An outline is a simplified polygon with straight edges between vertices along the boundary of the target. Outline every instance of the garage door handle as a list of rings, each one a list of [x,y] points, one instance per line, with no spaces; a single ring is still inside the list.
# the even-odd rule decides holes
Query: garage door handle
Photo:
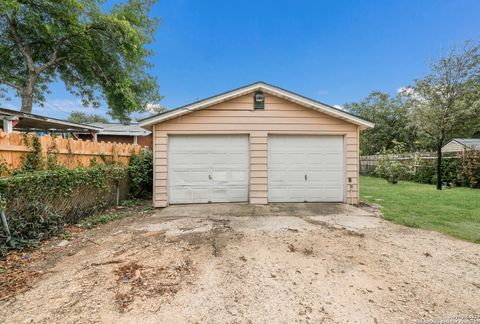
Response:
[[[307,175],[305,173],[305,181],[307,181]]]
[[[209,173],[209,180],[212,180],[212,177]]]

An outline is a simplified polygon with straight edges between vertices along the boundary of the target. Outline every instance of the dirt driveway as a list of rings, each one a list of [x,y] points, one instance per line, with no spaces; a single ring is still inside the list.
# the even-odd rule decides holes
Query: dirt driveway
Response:
[[[341,205],[301,204],[280,204],[256,207],[244,204],[225,204],[221,205],[179,206],[139,214],[75,235],[67,246],[59,247],[56,242],[44,250],[56,258],[30,265],[43,273],[30,289],[0,302],[0,322],[13,323],[50,322],[167,323],[185,322],[226,323],[290,323],[294,322],[327,323],[392,323],[431,319],[467,318],[480,312],[480,246],[432,232],[399,226],[372,216],[361,210]]]

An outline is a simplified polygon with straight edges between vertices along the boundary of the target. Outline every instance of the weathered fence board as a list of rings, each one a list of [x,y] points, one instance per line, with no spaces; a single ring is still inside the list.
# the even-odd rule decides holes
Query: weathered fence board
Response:
[[[66,167],[71,168],[90,165],[93,159],[100,164],[104,161],[113,162],[124,165],[128,164],[130,156],[134,153],[139,153],[142,148],[138,145],[121,143],[103,142],[96,142],[55,137],[45,135],[39,137],[42,149],[42,155],[46,161],[48,154],[56,154],[56,159],[57,163]],[[22,157],[32,149],[25,144],[24,136],[34,136],[34,135],[15,132],[8,134],[0,131],[0,163],[4,163],[8,169],[15,169],[21,166]]]

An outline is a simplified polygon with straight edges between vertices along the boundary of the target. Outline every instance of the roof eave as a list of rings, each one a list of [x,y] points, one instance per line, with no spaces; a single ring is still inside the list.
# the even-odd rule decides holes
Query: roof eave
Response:
[[[374,123],[365,120],[338,109],[313,100],[291,92],[262,82],[258,82],[245,87],[234,90],[187,105],[143,120],[138,123],[140,127],[151,129],[153,125],[173,118],[178,117],[193,111],[217,104],[252,92],[260,89],[268,93],[279,96],[284,97],[288,100],[292,101],[296,103],[347,121],[360,126],[360,129],[365,129],[374,127]]]
[[[107,132],[101,131],[97,134],[100,135],[119,136],[147,136],[151,134],[151,132],[146,132],[142,133],[138,132]]]
[[[55,125],[70,127],[72,128],[60,128],[50,127],[43,129],[46,130],[70,131],[79,130],[93,131],[97,132],[101,130],[102,128],[89,125],[85,124],[76,123],[64,120],[49,117],[45,116],[22,112],[3,108],[0,108],[0,115],[9,116],[15,116],[24,120],[28,120]],[[23,129],[20,125],[17,129]],[[28,128],[31,129],[42,129],[40,128]]]

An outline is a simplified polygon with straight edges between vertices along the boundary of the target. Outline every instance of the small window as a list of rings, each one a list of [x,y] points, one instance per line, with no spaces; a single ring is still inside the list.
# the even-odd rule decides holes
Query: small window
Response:
[[[265,105],[264,104],[265,98],[263,92],[259,91],[256,91],[254,95],[254,108],[255,110],[260,109],[264,109]]]

